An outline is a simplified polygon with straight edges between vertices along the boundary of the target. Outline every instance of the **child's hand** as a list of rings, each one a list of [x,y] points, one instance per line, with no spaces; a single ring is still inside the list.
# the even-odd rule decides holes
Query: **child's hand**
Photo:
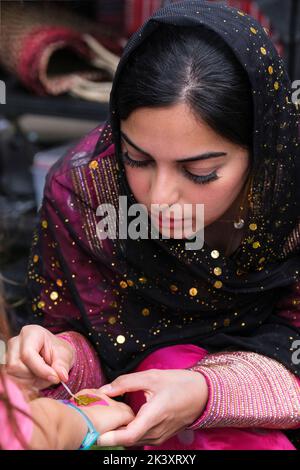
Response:
[[[76,394],[76,396],[85,395],[91,395],[99,397],[99,400],[103,400],[109,405],[101,404],[91,404],[88,406],[81,406],[80,408],[91,420],[96,429],[101,435],[106,432],[114,430],[127,425],[133,420],[135,416],[131,408],[124,403],[112,399],[95,389],[89,389],[87,390],[83,390]]]

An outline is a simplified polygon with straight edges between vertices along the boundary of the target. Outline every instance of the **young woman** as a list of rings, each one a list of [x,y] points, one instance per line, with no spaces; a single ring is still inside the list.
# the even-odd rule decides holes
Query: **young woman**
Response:
[[[294,435],[300,424],[299,312],[299,174],[299,115],[291,97],[291,85],[283,64],[264,29],[253,19],[241,12],[223,5],[200,1],[185,1],[161,9],[131,38],[118,67],[111,96],[109,121],[89,134],[48,175],[40,223],[34,238],[28,278],[33,310],[42,326],[27,326],[9,345],[9,367],[22,379],[43,387],[67,379],[74,389],[104,384],[104,378],[112,384],[100,390],[112,397],[125,394],[125,400],[137,414],[135,419],[125,428],[104,434],[99,440],[103,445],[120,444],[148,449],[295,449],[286,431]],[[125,196],[129,207],[136,202],[143,203],[161,235],[165,232],[164,222],[151,213],[152,204],[163,204],[168,215],[174,206],[204,204],[205,239],[202,249],[186,250],[187,236],[176,237],[181,218],[170,221],[171,237],[102,239],[99,235],[98,205],[109,202],[118,212],[120,196]],[[97,351],[98,361],[88,359],[83,349]],[[45,393],[60,396],[62,388],[58,387]],[[45,344],[52,348],[51,358],[45,355]],[[194,210],[188,222],[197,223]],[[104,377],[96,373],[100,363]]]

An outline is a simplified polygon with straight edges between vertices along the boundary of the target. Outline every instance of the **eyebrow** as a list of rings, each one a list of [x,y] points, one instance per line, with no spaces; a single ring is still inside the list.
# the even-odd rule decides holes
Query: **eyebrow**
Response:
[[[228,154],[225,152],[207,152],[200,155],[190,157],[176,160],[176,162],[182,163],[183,162],[188,162],[201,160],[205,160],[213,158],[226,156]],[[142,149],[132,142],[129,138],[125,133],[121,131],[121,135],[126,142],[134,148],[145,155],[153,159],[153,157],[147,152]]]

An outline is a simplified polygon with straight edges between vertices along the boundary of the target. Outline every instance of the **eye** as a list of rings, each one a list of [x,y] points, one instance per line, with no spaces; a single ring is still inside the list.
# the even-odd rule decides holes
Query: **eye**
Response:
[[[217,171],[214,171],[207,175],[196,175],[191,173],[187,170],[184,168],[182,168],[182,171],[185,176],[186,177],[192,181],[198,184],[207,184],[219,178],[216,172]],[[151,164],[155,163],[155,161],[153,160],[136,160],[129,156],[128,152],[126,151],[122,153],[122,158],[125,164],[129,165],[129,166],[137,168],[141,168],[149,166]]]
[[[187,170],[184,168],[183,167],[183,172],[187,178],[198,184],[207,184],[218,179],[219,179],[219,177],[216,172],[216,170],[207,175],[196,175],[191,173]]]
[[[122,156],[124,163],[130,165],[128,166],[137,167],[143,167],[147,166],[153,162],[150,160],[135,160],[130,157],[127,151],[126,151],[122,153]]]

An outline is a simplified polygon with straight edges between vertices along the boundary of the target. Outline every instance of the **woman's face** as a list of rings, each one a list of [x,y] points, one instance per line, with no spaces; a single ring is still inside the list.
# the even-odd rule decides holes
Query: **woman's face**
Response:
[[[223,216],[231,207],[241,191],[246,180],[249,163],[249,155],[247,150],[223,138],[204,123],[194,117],[187,105],[183,104],[177,104],[169,107],[153,108],[140,108],[130,114],[126,120],[121,121],[122,145],[123,156],[128,182],[137,202],[145,205],[150,214],[151,204],[156,204],[172,206],[177,203],[182,207],[186,204],[204,204],[204,227],[208,226]],[[161,233],[164,229],[155,218],[155,224]],[[192,218],[194,222],[196,212],[193,210]]]

